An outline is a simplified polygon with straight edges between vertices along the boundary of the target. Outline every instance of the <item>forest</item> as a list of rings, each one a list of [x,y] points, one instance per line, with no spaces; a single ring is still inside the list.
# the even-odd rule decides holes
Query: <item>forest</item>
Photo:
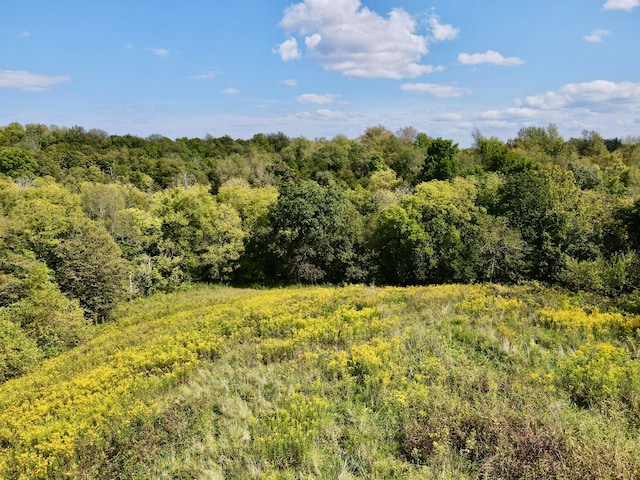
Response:
[[[407,127],[393,132],[382,126],[369,127],[359,138],[290,138],[282,133],[256,135],[250,139],[138,137],[85,129],[14,123],[0,128],[0,475],[8,479],[97,478],[421,479],[426,478],[639,478],[640,470],[640,138],[606,139],[592,131],[564,140],[555,125],[523,128],[507,142],[473,131],[470,149]]]
[[[604,139],[597,132],[585,131],[581,138],[562,139],[555,125],[523,128],[507,143],[473,131],[473,148],[461,149],[451,140],[431,137],[409,126],[394,133],[381,126],[369,127],[358,139],[290,138],[282,133],[258,134],[246,141],[227,137],[183,138],[117,136],[98,130],[13,123],[0,129],[0,381],[19,375],[37,362],[81,343],[90,333],[90,326],[108,321],[118,302],[195,283],[221,283],[239,286],[272,286],[294,284],[334,284],[417,285],[488,282],[510,284],[533,282],[603,295],[629,311],[639,310],[640,260],[640,138]]]

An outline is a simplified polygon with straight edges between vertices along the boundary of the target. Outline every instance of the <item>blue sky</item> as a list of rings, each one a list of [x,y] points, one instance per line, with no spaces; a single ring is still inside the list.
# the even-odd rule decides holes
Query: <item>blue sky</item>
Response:
[[[209,0],[23,0],[3,3],[0,24],[0,126],[15,121],[102,129],[111,134],[162,135],[172,138],[228,135],[248,139],[256,133],[282,132],[291,137],[331,138],[340,133],[354,139],[371,126],[382,125],[393,131],[409,125],[434,137],[454,138],[462,147],[471,144],[473,130],[505,140],[516,136],[520,127],[556,124],[563,137],[579,136],[584,129],[596,130],[606,137],[640,136],[640,0],[303,0],[236,0],[228,2]]]

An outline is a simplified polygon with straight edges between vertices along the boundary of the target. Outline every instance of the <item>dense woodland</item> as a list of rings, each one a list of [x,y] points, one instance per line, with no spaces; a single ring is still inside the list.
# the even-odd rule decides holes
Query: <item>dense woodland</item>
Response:
[[[340,136],[330,139],[291,138],[282,133],[256,135],[248,140],[219,137],[169,139],[158,135],[147,137],[108,135],[105,131],[12,123],[0,131],[0,381],[20,375],[41,360],[84,342],[91,334],[91,325],[107,321],[119,301],[174,289],[186,283],[221,282],[233,285],[283,285],[295,283],[406,285],[491,282],[511,284],[537,282],[607,296],[620,308],[634,312],[639,309],[640,259],[640,139],[603,139],[597,132],[587,131],[579,138],[562,139],[555,126],[522,128],[508,143],[473,131],[474,147],[462,150],[451,139],[433,138],[409,126],[394,133],[381,126],[371,127],[355,140]]]

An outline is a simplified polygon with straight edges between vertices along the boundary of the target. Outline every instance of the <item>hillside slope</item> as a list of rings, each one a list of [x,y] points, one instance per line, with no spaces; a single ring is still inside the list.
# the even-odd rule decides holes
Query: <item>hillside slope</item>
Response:
[[[133,301],[120,312],[116,323],[105,325],[93,341],[48,361],[32,373],[0,385],[0,478],[209,478],[640,478],[639,418],[640,366],[637,356],[640,318],[601,311],[560,292],[536,287],[448,286],[410,288],[318,287],[254,290],[205,287]]]

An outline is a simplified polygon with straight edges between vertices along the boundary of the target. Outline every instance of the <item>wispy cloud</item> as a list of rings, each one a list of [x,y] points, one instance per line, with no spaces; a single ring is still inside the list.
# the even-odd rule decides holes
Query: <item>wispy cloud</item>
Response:
[[[24,38],[29,38],[31,36],[31,32],[25,30],[20,33],[19,37]]]
[[[304,94],[296,97],[296,101],[299,103],[327,104],[336,102],[339,96],[335,94],[326,94],[322,95],[318,94]]]
[[[215,71],[209,71],[209,72],[202,74],[194,75],[187,77],[190,79],[200,80],[201,79],[212,79],[216,78],[219,74],[221,72]]]
[[[332,120],[341,120],[347,118],[347,114],[343,112],[327,109],[319,109],[313,112],[301,112],[296,115],[296,117],[301,119],[308,120],[329,121]]]
[[[605,37],[611,34],[611,32],[607,30],[603,29],[597,29],[589,35],[583,37],[583,40],[593,43],[599,43],[603,42],[604,38]]]
[[[420,63],[421,58],[429,53],[429,41],[442,41],[455,38],[458,30],[449,25],[441,24],[439,18],[433,15],[428,22],[431,32],[419,33],[417,20],[402,8],[393,8],[386,18],[363,6],[360,0],[305,0],[287,7],[280,24],[287,32],[295,32],[304,42],[307,58],[320,64],[325,70],[336,71],[348,77],[365,79],[374,78],[402,79],[413,78],[443,69]],[[291,37],[274,50],[285,61],[302,58],[296,37]]]
[[[234,88],[228,88],[223,90],[222,89],[222,93],[228,95],[236,95],[240,93],[240,92],[238,89]]]
[[[170,52],[166,49],[162,48],[155,48],[147,47],[149,48],[145,48],[145,50],[150,52],[157,56],[163,57],[168,55],[169,53]]]
[[[408,83],[400,86],[401,90],[408,92],[432,94],[431,95],[441,98],[455,98],[471,94],[471,89],[459,87],[454,85],[449,85],[425,83]]]
[[[485,63],[498,66],[513,66],[525,64],[525,61],[516,57],[505,57],[497,51],[489,50],[484,53],[467,54],[469,53],[460,53],[458,56],[458,61],[464,65],[476,65]]]
[[[297,80],[293,79],[287,79],[280,82],[283,84],[290,87],[296,87],[298,84]]]
[[[67,83],[71,80],[71,76],[55,76],[36,74],[25,71],[18,71],[0,70],[0,88],[11,88],[26,91],[32,91],[32,92],[49,90],[53,85],[61,83]]]
[[[640,0],[609,0],[602,6],[606,10],[619,10],[630,11],[634,8],[640,6]]]

